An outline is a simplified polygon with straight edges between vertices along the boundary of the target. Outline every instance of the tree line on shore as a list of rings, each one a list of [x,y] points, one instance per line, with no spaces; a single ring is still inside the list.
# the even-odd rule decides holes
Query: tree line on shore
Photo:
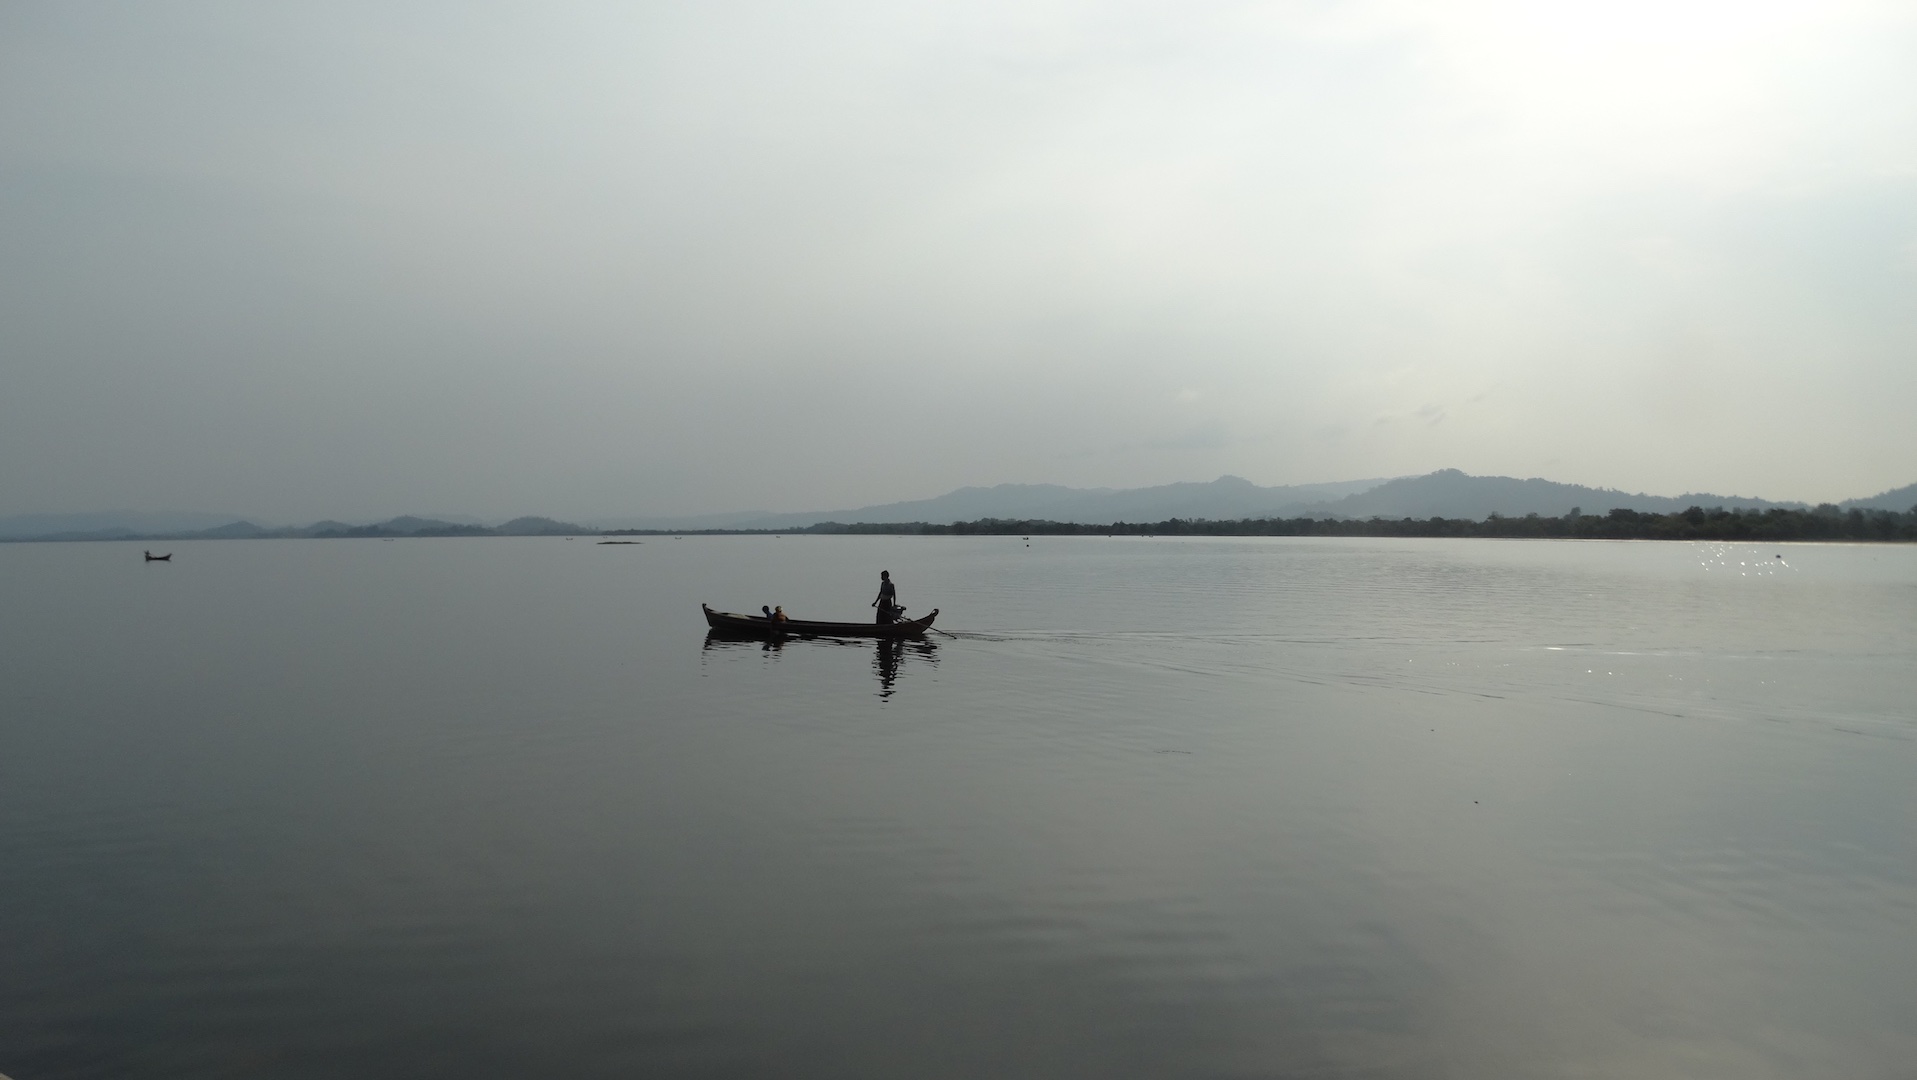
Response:
[[[1096,524],[988,518],[970,522],[863,524],[824,522],[795,532],[830,534],[947,535],[1298,536],[1540,538],[1630,540],[1777,541],[1917,541],[1917,505],[1905,512],[1840,508],[1827,504],[1811,509],[1706,509],[1694,506],[1681,512],[1662,514],[1618,508],[1601,515],[1583,514],[1577,507],[1561,517],[1491,515],[1483,520],[1435,517],[1427,519],[1365,519],[1261,518],[1226,521],[1174,518],[1157,522]]]
[[[1275,536],[1439,537],[1636,540],[1917,542],[1917,505],[1904,512],[1822,505],[1815,508],[1691,508],[1666,514],[1617,507],[1599,516],[1575,509],[1557,518],[1532,513],[1514,518],[1493,513],[1486,518],[1250,518],[1235,520],[1174,518],[1153,522],[1074,523],[1035,519],[983,518],[968,522],[839,523],[830,521],[793,529],[601,530],[530,516],[493,528],[408,517],[361,527],[326,520],[303,528],[266,529],[244,521],[196,532],[141,536],[123,530],[95,533],[73,533],[31,538],[38,540],[135,540],[517,536],[751,535],[794,534],[943,535]]]

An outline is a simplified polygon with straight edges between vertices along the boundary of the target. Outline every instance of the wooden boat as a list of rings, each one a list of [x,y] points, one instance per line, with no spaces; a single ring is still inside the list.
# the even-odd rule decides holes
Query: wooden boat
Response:
[[[702,603],[702,609],[711,630],[718,633],[757,637],[782,636],[829,636],[895,638],[921,637],[929,629],[939,612],[935,609],[920,619],[881,624],[872,622],[854,623],[796,620],[775,621],[762,616],[750,616],[715,611]]]

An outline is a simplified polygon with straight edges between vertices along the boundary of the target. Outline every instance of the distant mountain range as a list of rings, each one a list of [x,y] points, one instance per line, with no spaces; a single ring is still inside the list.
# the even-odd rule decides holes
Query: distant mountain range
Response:
[[[1844,509],[1874,509],[1904,512],[1917,508],[1917,482],[1867,498],[1848,500],[1839,505]]]
[[[0,519],[0,540],[124,540],[322,538],[368,537],[527,536],[592,534],[596,530],[543,517],[530,516],[517,518],[495,527],[410,516],[404,516],[373,524],[355,525],[328,520],[301,527],[266,528],[247,521],[213,517],[227,523],[205,528],[140,528],[149,521],[204,520],[209,515],[39,515]],[[82,527],[72,527],[76,517]]]
[[[620,519],[593,522],[607,528],[672,529],[796,529],[824,521],[845,523],[946,522],[987,518],[1048,520],[1081,523],[1106,523],[1122,520],[1161,520],[1173,517],[1231,519],[1259,516],[1278,506],[1333,500],[1374,488],[1385,481],[1377,479],[1263,488],[1236,476],[1225,476],[1209,483],[1185,482],[1135,489],[1080,489],[1054,485],[1003,484],[992,487],[965,487],[935,498],[844,509],[786,513],[747,512],[683,518]]]
[[[1265,488],[1231,475],[1206,483],[1189,482],[1134,489],[1077,489],[1053,485],[1007,485],[962,488],[937,498],[837,510],[782,514],[742,513],[686,518],[628,519],[593,522],[607,528],[698,529],[768,529],[799,528],[826,521],[845,524],[974,521],[983,518],[1056,521],[1083,524],[1160,521],[1175,518],[1225,520],[1272,517],[1355,518],[1485,518],[1491,514],[1560,516],[1574,508],[1599,515],[1615,507],[1668,514],[1695,505],[1707,508],[1808,508],[1804,503],[1702,493],[1663,497],[1533,479],[1471,475],[1450,468],[1421,476]],[[1909,509],[1917,500],[1916,484],[1868,498],[1849,500],[1841,508]]]
[[[1422,476],[1391,480],[1339,500],[1279,508],[1272,516],[1367,519],[1372,517],[1425,519],[1436,517],[1481,520],[1493,514],[1515,517],[1533,513],[1554,518],[1576,509],[1585,513],[1602,514],[1614,508],[1661,513],[1681,512],[1691,506],[1749,509],[1787,508],[1808,509],[1805,503],[1771,501],[1752,497],[1696,493],[1667,497],[1558,483],[1537,478],[1523,479],[1492,476],[1472,476],[1451,468]]]
[[[0,519],[0,540],[90,540],[133,539],[575,535],[613,528],[676,530],[721,529],[796,529],[822,522],[861,524],[974,521],[985,518],[1094,524],[1161,521],[1173,518],[1223,520],[1254,518],[1485,518],[1490,515],[1559,517],[1573,509],[1600,515],[1615,507],[1664,514],[1689,508],[1807,509],[1804,503],[1702,493],[1661,496],[1510,477],[1474,476],[1449,468],[1423,476],[1267,487],[1230,475],[1208,483],[1187,482],[1133,489],[1079,489],[1053,485],[1006,485],[962,488],[936,498],[839,510],[776,514],[751,512],[693,517],[601,519],[582,525],[540,517],[521,517],[497,526],[408,515],[362,526],[329,520],[302,527],[269,528],[215,514],[129,514],[33,515]],[[1839,508],[1905,511],[1917,505],[1917,483],[1845,502]]]
[[[157,535],[183,533],[219,526],[235,521],[237,515],[197,513],[146,513],[123,511],[69,514],[30,514],[0,518],[0,539],[33,539],[78,536],[88,537]]]

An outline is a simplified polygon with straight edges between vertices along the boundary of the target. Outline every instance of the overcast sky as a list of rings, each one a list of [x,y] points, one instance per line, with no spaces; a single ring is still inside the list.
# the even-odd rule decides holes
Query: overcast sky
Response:
[[[419,512],[585,516],[856,506],[1008,481],[1127,487],[1235,473],[1267,485],[1464,469],[1668,493],[1704,490],[1819,502],[1917,481],[1917,6],[1907,2],[1126,2],[437,4],[8,2],[0,6],[0,514],[116,509],[229,511],[275,522]]]

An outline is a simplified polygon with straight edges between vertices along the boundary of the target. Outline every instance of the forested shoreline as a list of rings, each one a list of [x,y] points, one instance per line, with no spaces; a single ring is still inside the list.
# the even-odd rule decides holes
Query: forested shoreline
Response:
[[[1783,509],[1750,510],[1690,508],[1680,513],[1660,514],[1617,508],[1600,515],[1572,512],[1560,517],[1492,515],[1484,520],[1434,517],[1427,519],[1364,519],[1263,518],[1222,521],[1174,518],[1156,522],[1072,523],[1036,520],[982,519],[974,522],[863,524],[826,522],[792,532],[835,534],[923,535],[1288,536],[1435,537],[1562,539],[1734,541],[1840,541],[1917,542],[1917,506],[1906,512],[1852,509],[1847,511],[1828,505],[1809,510]]]
[[[141,540],[418,538],[476,536],[894,535],[1314,536],[1628,540],[1917,542],[1917,506],[1905,512],[1842,508],[1828,504],[1811,509],[1705,509],[1695,506],[1681,512],[1664,514],[1617,508],[1600,515],[1572,511],[1560,517],[1491,515],[1486,518],[1250,518],[1235,520],[1175,518],[1149,522],[1076,523],[1034,519],[986,518],[957,522],[843,523],[830,521],[790,529],[592,529],[544,518],[524,518],[493,528],[407,518],[365,527],[325,521],[305,528],[264,529],[246,522],[195,532],[160,534],[71,534],[0,540],[7,543]]]

